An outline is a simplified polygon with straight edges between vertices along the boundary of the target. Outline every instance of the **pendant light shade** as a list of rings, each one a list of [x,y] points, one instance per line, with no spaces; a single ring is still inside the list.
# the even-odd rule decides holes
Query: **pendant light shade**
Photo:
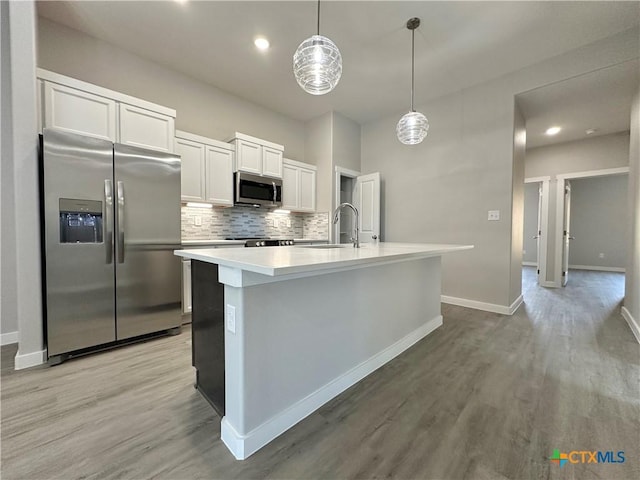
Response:
[[[306,39],[298,47],[293,57],[293,69],[296,80],[302,89],[313,95],[323,95],[333,90],[340,80],[342,72],[342,59],[339,49],[330,39],[319,34],[320,2],[318,0],[317,34]]]
[[[397,124],[396,131],[397,136],[400,142],[407,145],[413,145],[421,143],[428,134],[429,127],[429,123],[426,117],[421,113],[414,110],[414,68],[415,56],[414,52],[415,42],[415,30],[420,24],[420,18],[411,18],[407,23],[407,28],[412,31],[412,65],[411,88],[411,110],[402,117]]]

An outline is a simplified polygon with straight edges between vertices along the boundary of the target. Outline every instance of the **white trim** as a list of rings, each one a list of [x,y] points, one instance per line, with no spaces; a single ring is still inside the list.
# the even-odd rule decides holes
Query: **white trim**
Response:
[[[235,147],[232,145],[219,140],[213,139],[195,134],[175,129],[175,135],[176,139],[180,139],[203,144],[216,147],[235,152]]]
[[[558,288],[560,287],[556,282],[552,281],[542,281],[540,284],[540,286],[548,288]]]
[[[317,171],[317,166],[315,165],[306,163],[291,159],[287,158],[283,158],[283,165],[289,165],[295,167],[302,168],[310,170]]]
[[[562,251],[564,211],[564,194],[565,180],[571,179],[595,177],[611,175],[629,174],[629,167],[618,167],[605,169],[576,172],[556,175],[556,219],[555,244],[554,282],[558,288],[562,285]]]
[[[18,331],[12,331],[14,332],[9,332],[0,334],[0,345],[4,346],[5,345],[13,344],[18,342]]]
[[[40,68],[36,68],[36,74],[37,78],[101,96],[118,102],[136,106],[175,118],[176,116],[176,110],[115,91],[57,73]]]
[[[524,266],[537,267],[537,262],[535,262],[523,261],[522,264]]]
[[[235,134],[227,140],[227,143],[233,143],[237,140],[241,140],[247,142],[257,144],[263,146],[269,147],[279,151],[284,152],[284,146],[279,144],[262,139],[245,134],[239,132],[235,132]]]
[[[623,267],[613,267],[599,266],[577,265],[569,265],[569,269],[582,270],[600,271],[611,272],[621,272],[623,273],[627,270]]]
[[[221,423],[221,438],[224,443],[238,460],[243,460],[305,418],[327,402],[335,397],[403,352],[442,325],[444,319],[440,314],[395,343],[320,388],[245,435],[240,435],[224,416]]]
[[[441,295],[441,302],[447,304],[459,306],[506,315],[513,315],[523,302],[523,296],[521,295],[509,306],[494,304],[445,295]]]
[[[549,182],[551,178],[550,176],[542,176],[538,177],[533,177],[525,178],[524,183],[538,183],[545,182],[545,181]]]
[[[628,309],[624,305],[621,309],[621,313],[623,317],[626,321],[630,328],[638,343],[640,343],[640,327],[639,323],[635,320]]]
[[[19,370],[28,368],[44,364],[47,359],[47,349],[39,351],[24,354],[20,354],[19,350],[15,357],[14,362],[14,366],[15,370]]]

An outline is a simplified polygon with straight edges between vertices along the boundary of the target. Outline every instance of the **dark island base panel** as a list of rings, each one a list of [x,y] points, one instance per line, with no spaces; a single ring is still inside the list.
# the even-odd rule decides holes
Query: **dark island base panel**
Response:
[[[196,370],[196,387],[222,418],[225,412],[225,370],[224,333],[224,285],[218,282],[218,265],[199,261],[192,260],[191,274],[192,278],[192,362]]]

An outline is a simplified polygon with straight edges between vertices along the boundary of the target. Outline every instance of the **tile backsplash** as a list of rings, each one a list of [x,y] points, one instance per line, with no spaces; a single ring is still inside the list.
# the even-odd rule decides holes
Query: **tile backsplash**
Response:
[[[215,208],[204,208],[181,206],[182,226],[182,241],[224,239],[230,237],[256,237],[328,239],[328,213],[301,213],[281,214],[249,207]]]

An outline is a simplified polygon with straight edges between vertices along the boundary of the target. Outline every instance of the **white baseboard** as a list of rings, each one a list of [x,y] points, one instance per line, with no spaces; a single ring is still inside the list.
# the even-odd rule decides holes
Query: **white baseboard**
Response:
[[[522,264],[524,266],[537,267],[537,262],[533,262],[523,261]]]
[[[47,350],[42,350],[25,354],[21,354],[18,352],[15,357],[15,370],[19,370],[28,368],[44,364],[47,359]]]
[[[18,342],[18,331],[13,331],[15,332],[9,332],[0,334],[0,345],[4,346],[5,345],[13,344]]]
[[[544,281],[540,283],[540,286],[550,288],[560,288],[560,285],[553,281]]]
[[[523,302],[523,298],[521,294],[510,306],[488,303],[456,297],[441,295],[441,302],[443,303],[470,308],[485,311],[507,315],[513,315],[515,312]]]
[[[624,318],[629,326],[635,337],[638,343],[640,343],[640,325],[637,320],[633,318],[630,311],[624,306],[621,309],[621,313]]]
[[[238,460],[244,460],[268,443],[312,413],[327,402],[341,393],[397,356],[442,325],[443,321],[442,316],[437,316],[395,343],[340,376],[278,414],[249,433],[242,435],[223,417],[221,424],[221,439]]]
[[[569,269],[582,270],[602,271],[611,272],[619,272],[624,273],[626,270],[622,267],[609,267],[597,266],[575,265],[569,265]]]

